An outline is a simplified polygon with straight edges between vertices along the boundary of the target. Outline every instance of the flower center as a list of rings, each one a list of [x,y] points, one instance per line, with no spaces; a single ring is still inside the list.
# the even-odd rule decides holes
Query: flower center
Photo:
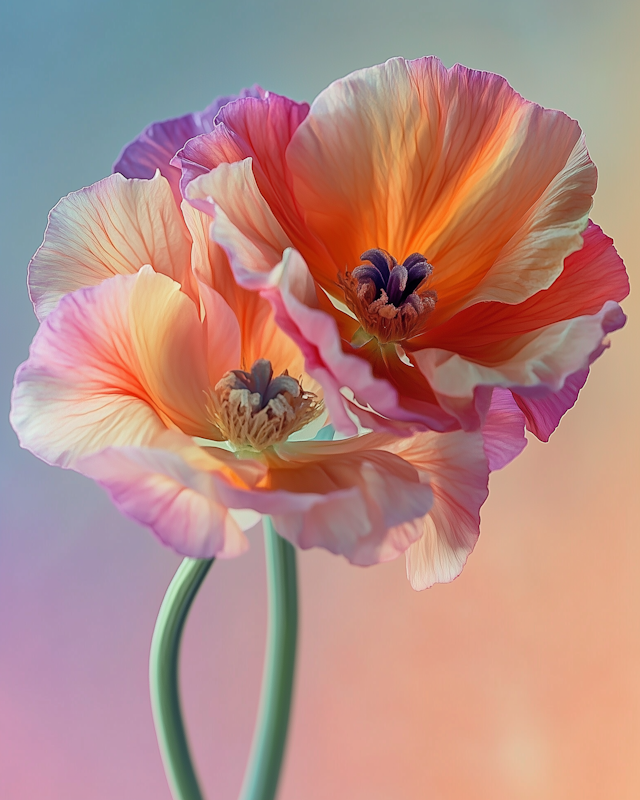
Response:
[[[345,294],[345,302],[362,324],[362,328],[369,338],[375,337],[382,343],[402,341],[421,332],[437,301],[437,293],[427,288],[428,280],[434,269],[424,256],[418,253],[410,254],[401,265],[385,250],[376,248],[364,252],[359,258],[366,263],[338,278]],[[361,334],[358,343],[363,343]]]
[[[210,420],[220,432],[222,438],[228,440],[236,449],[249,448],[259,451],[283,441],[317,417],[323,411],[323,404],[314,393],[304,391],[300,383],[285,372],[274,379],[271,362],[264,359],[257,359],[249,371],[233,370],[225,374],[210,393],[207,409]]]

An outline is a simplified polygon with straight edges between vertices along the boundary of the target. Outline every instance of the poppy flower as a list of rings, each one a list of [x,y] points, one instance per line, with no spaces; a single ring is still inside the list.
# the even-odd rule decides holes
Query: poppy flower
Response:
[[[578,124],[563,113],[526,101],[500,76],[456,66],[447,70],[436,57],[410,60],[398,59],[356,72],[328,86],[310,106],[273,94],[236,100],[220,110],[213,130],[189,140],[171,163],[182,168],[181,190],[191,203],[212,218],[211,236],[227,250],[237,281],[270,299],[278,322],[304,352],[307,373],[323,384],[326,404],[337,427],[348,434],[356,430],[352,415],[373,430],[402,429],[473,430],[482,425],[496,388],[510,392],[514,407],[535,435],[546,441],[567,409],[572,406],[593,362],[608,344],[607,335],[625,324],[618,302],[628,294],[627,274],[611,240],[588,218],[597,177]]]
[[[486,497],[490,467],[506,455],[501,441],[493,446],[490,423],[483,434],[421,432],[408,437],[376,432],[336,441],[306,440],[321,425],[324,399],[321,386],[305,372],[302,351],[276,323],[270,303],[257,292],[244,289],[235,283],[224,250],[208,238],[209,218],[186,203],[178,207],[168,181],[159,174],[150,180],[113,176],[63,199],[51,214],[44,242],[30,264],[29,287],[41,323],[26,362],[17,370],[10,419],[23,445],[48,463],[82,472],[102,484],[122,511],[153,530],[159,539],[183,555],[232,557],[248,547],[244,530],[263,514],[271,515],[279,533],[301,547],[321,546],[362,566],[388,560],[406,551],[409,576],[416,589],[456,577],[478,537],[479,510]],[[516,419],[513,441],[517,450],[524,441]],[[495,404],[491,412],[497,420],[512,412]]]

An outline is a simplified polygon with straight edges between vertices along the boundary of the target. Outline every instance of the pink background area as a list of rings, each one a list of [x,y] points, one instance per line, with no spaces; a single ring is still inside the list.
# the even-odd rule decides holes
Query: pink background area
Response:
[[[638,270],[640,13],[632,0],[569,2],[395,0],[300,3],[283,0],[224,3],[65,0],[4,5],[0,12],[1,194],[1,303],[0,556],[0,799],[5,800],[169,800],[151,721],[147,684],[147,656],[155,614],[178,559],[113,509],[100,489],[78,476],[49,468],[19,448],[6,421],[11,375],[26,353],[36,325],[24,289],[26,263],[41,240],[48,210],[61,195],[104,176],[122,145],[152,120],[203,107],[215,96],[253,83],[309,100],[328,82],[352,69],[400,54],[411,58],[434,52],[446,61],[501,72],[528,98],[566,111],[580,120],[601,175],[593,216],[615,240],[634,280]],[[598,363],[579,402],[547,446],[532,441],[520,460],[493,477],[479,544],[460,580],[417,595],[405,581],[403,561],[363,570],[321,552],[300,553],[301,644],[291,736],[279,800],[633,800],[640,796],[640,483],[638,407],[638,301],[633,295],[624,305],[631,320]],[[186,631],[182,674],[188,727],[207,798],[236,798],[250,742],[259,688],[266,621],[263,550],[256,532],[248,556],[213,566]]]

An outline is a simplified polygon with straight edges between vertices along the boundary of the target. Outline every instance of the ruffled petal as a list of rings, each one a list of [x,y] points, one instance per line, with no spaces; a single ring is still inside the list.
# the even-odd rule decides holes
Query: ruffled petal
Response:
[[[272,515],[277,531],[303,549],[320,546],[334,553],[344,555],[353,564],[368,565],[392,559],[407,549],[420,533],[419,527],[410,523],[420,518],[431,508],[432,496],[429,484],[421,482],[419,473],[410,463],[383,448],[382,444],[393,437],[366,436],[333,442],[290,443],[277,448],[277,459],[270,460],[267,482],[269,506],[262,506],[256,509]],[[307,506],[297,509],[286,508],[296,498]]]
[[[546,110],[521,98],[501,76],[469,70],[458,65],[448,71],[436,57],[409,62],[399,59],[354,73],[326,88],[313,103],[309,114],[296,131],[286,152],[296,200],[303,210],[310,233],[324,243],[331,257],[327,262],[308,263],[315,279],[325,286],[340,272],[358,266],[360,253],[373,247],[384,248],[401,261],[412,252],[422,252],[435,267],[431,285],[439,295],[433,321],[445,318],[474,298],[518,302],[550,284],[561,271],[564,257],[580,247],[580,232],[584,229],[596,182],[596,170],[588,158],[577,123],[558,111]]]
[[[413,588],[419,590],[426,589],[435,583],[451,581],[460,573],[479,536],[480,509],[488,495],[489,470],[482,434],[457,432],[450,433],[421,433],[409,439],[401,439],[389,448],[419,470],[424,481],[428,481],[434,495],[433,507],[421,522],[421,537],[406,551],[407,575]]]
[[[81,471],[101,484],[108,492],[116,506],[125,514],[150,529],[164,543],[182,555],[197,558],[230,558],[241,554],[249,547],[246,537],[230,511],[219,499],[217,489],[218,475],[192,466],[180,453],[157,448],[125,447],[110,447],[82,460],[78,466]]]
[[[120,175],[114,175],[62,199],[51,212],[43,243],[30,262],[28,280],[30,295],[40,321],[54,308],[62,296],[77,289],[96,285],[110,277],[134,273],[146,264],[177,281],[194,298],[195,294],[190,267],[190,240],[180,212],[173,200],[168,183],[159,175],[150,180],[126,180]]]
[[[197,208],[213,218],[211,233],[214,239],[227,253],[239,282],[246,287],[260,286],[266,274],[282,260],[282,252],[291,245],[289,239],[260,192],[253,173],[251,158],[237,163],[223,164],[189,183],[185,191],[187,199]]]
[[[476,353],[474,358],[436,348],[420,350],[411,354],[412,360],[422,372],[437,395],[441,407],[458,419],[463,428],[470,429],[481,425],[482,417],[475,401],[478,388],[499,386],[510,389],[525,397],[541,397],[561,390],[569,376],[586,368],[603,350],[607,334],[623,326],[627,319],[617,303],[608,300],[599,313],[554,323],[532,333],[511,339],[492,346],[490,356],[481,362]]]
[[[179,186],[180,178],[180,169],[170,164],[172,158],[185,144],[191,138],[211,131],[214,126],[214,121],[221,108],[240,97],[262,97],[266,94],[260,87],[256,86],[244,89],[237,95],[219,97],[203,111],[154,123],[148,126],[130,143],[124,147],[113,167],[113,171],[121,174],[127,178],[152,178],[157,170],[168,180],[178,206],[182,199]]]
[[[228,369],[237,368],[242,362],[248,369],[258,358],[268,358],[271,362],[276,375],[288,370],[291,375],[302,376],[304,372],[304,361],[301,351],[276,323],[270,303],[257,292],[245,289],[235,280],[225,250],[208,235],[213,220],[208,215],[184,203],[183,208],[185,218],[193,239],[192,263],[194,271],[201,285],[200,291],[206,305],[207,292],[205,287],[210,287],[222,297],[234,316],[234,320],[227,319],[228,314],[219,317],[216,311],[208,310],[208,317],[216,320],[216,328],[222,338],[227,337],[226,348],[239,325],[241,351],[236,363]],[[232,251],[235,263],[244,263],[235,247]],[[209,352],[216,353],[218,348],[210,345]],[[307,380],[304,387],[316,391]]]
[[[523,413],[526,420],[526,427],[541,441],[547,442],[557,427],[562,417],[575,403],[582,388],[586,382],[590,370],[586,369],[577,372],[567,378],[561,390],[541,398],[523,397],[516,393],[513,394],[514,400]]]

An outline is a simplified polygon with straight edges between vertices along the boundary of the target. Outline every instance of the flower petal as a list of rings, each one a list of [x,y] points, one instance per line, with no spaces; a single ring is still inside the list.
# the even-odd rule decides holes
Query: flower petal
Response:
[[[32,344],[29,359],[17,370],[11,418],[22,445],[49,463],[72,468],[79,457],[109,446],[146,445],[168,425],[196,435],[206,435],[209,429],[206,419],[204,390],[208,387],[205,332],[198,318],[196,307],[176,283],[146,267],[134,276],[117,276],[98,285],[66,295],[39,328]]]
[[[98,482],[107,490],[116,506],[125,514],[151,529],[160,540],[182,555],[197,558],[226,558],[240,555],[248,548],[248,540],[227,507],[218,500],[215,474],[192,467],[179,453],[151,447],[110,447],[82,460],[79,465],[81,471]]]
[[[203,111],[154,123],[146,127],[132,142],[125,146],[114,165],[113,172],[121,173],[125,178],[152,178],[157,170],[168,180],[178,206],[182,199],[179,186],[180,178],[180,169],[170,165],[171,160],[190,138],[212,131],[216,117],[223,106],[239,97],[263,97],[265,93],[260,87],[255,86],[248,89],[243,89],[240,94],[220,97],[215,100]]]
[[[516,402],[511,392],[505,389],[497,388],[493,390],[491,404],[482,427],[485,453],[487,457],[490,471],[499,470],[508,464],[523,451],[527,443],[525,435],[525,415]]]
[[[234,338],[230,330],[228,339],[215,325],[203,325],[200,321],[197,307],[180,289],[179,285],[167,277],[154,272],[145,266],[134,278],[129,303],[129,323],[138,363],[138,375],[151,403],[169,427],[176,427],[188,435],[206,436],[209,430],[206,411],[206,393],[210,386],[209,372],[222,374],[238,356],[238,335]],[[225,309],[224,301],[216,305],[210,292],[204,304],[221,315]],[[207,370],[207,354],[209,341],[214,349],[211,366]],[[233,323],[233,316],[226,306],[226,323]]]
[[[406,552],[407,574],[413,588],[419,590],[428,588],[435,583],[451,581],[460,573],[479,536],[480,508],[488,496],[488,483],[489,471],[482,434],[457,431],[450,433],[421,433],[411,438],[398,440],[390,449],[418,469],[433,490],[434,500],[432,508],[422,521],[421,536]]]
[[[295,205],[291,200],[289,172],[285,160],[285,152],[294,132],[308,113],[309,107],[307,103],[298,103],[273,93],[267,93],[265,97],[240,99],[224,107],[218,117],[218,123],[212,132],[189,141],[177,155],[173,163],[182,167],[183,175],[181,183],[183,193],[187,196],[186,187],[190,181],[224,163],[233,163],[252,157],[255,176],[260,193],[281,222],[299,230],[302,220]]]
[[[95,285],[117,274],[133,274],[145,264],[151,264],[155,271],[170,276],[194,297],[190,264],[190,243],[187,229],[174,202],[167,181],[159,175],[150,180],[126,180],[120,175],[114,175],[62,199],[51,212],[43,243],[29,265],[29,292],[38,317],[41,321],[54,308],[62,296],[77,289]]]
[[[516,393],[513,394],[515,402],[524,414],[526,421],[526,427],[540,440],[546,442],[557,427],[562,417],[575,403],[579,393],[586,381],[590,370],[586,369],[577,372],[569,376],[560,390],[541,398],[523,397]]]
[[[290,443],[277,448],[278,460],[273,459],[269,465],[268,484],[270,500],[281,507],[256,509],[272,514],[276,528],[284,536],[302,548],[320,546],[348,558],[354,564],[367,565],[389,560],[404,552],[421,532],[409,523],[420,518],[431,508],[432,496],[429,485],[420,481],[420,476],[411,464],[394,454],[384,450],[380,443],[394,438],[365,435],[352,439],[330,442],[315,441]],[[310,499],[308,507],[297,511],[286,508],[293,498]],[[281,499],[285,491],[291,498],[286,501]]]
[[[326,286],[338,272],[358,266],[360,253],[373,247],[384,248],[401,261],[412,252],[421,252],[435,266],[431,286],[439,295],[434,321],[451,314],[475,297],[518,302],[551,283],[561,270],[564,258],[580,246],[580,231],[585,227],[597,176],[584,147],[578,125],[561,112],[546,110],[521,98],[501,76],[469,70],[459,65],[447,70],[435,57],[409,62],[399,59],[354,73],[332,84],[315,99],[309,114],[293,135],[287,154],[296,200],[304,212],[309,231],[325,244],[331,259],[324,263],[308,263],[315,279]]]
[[[411,354],[412,361],[418,366],[436,393],[441,406],[459,420],[462,427],[469,429],[478,426],[482,420],[475,403],[475,394],[479,387],[502,386],[526,397],[539,397],[560,391],[570,375],[585,369],[603,351],[605,335],[624,326],[626,318],[617,303],[608,300],[599,313],[554,323],[531,333],[502,342],[491,349],[491,357],[480,362],[477,353],[474,358],[436,348],[423,349]]]
[[[232,164],[224,164],[190,182],[185,190],[187,198],[193,205],[213,218],[211,232],[214,239],[227,252],[241,285],[251,289],[254,272],[259,285],[263,275],[280,262],[284,250],[290,246],[290,241],[260,192],[253,173],[251,159]]]
[[[138,363],[129,323],[129,302],[133,279],[115,278],[98,287],[81,290],[62,299],[57,309],[42,323],[32,343],[29,359],[17,370],[12,398],[11,423],[19,437],[21,445],[49,463],[64,467],[74,467],[77,458],[110,445],[145,445],[166,428],[147,400],[138,375]]]

